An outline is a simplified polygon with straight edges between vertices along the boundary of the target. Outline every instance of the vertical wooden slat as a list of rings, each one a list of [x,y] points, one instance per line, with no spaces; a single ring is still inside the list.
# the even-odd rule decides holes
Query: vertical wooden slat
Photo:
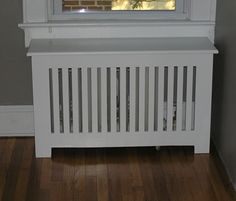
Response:
[[[139,132],[144,132],[144,126],[145,110],[145,69],[144,67],[140,67],[139,70]]]
[[[163,127],[164,111],[164,67],[159,67],[158,80],[158,129],[159,131],[163,131]]]
[[[148,106],[149,104],[148,120],[148,131],[150,132],[154,131],[154,94],[155,78],[155,71],[154,67],[149,67],[149,101]]]
[[[195,65],[193,68],[193,85],[192,90],[193,88],[193,93],[192,108],[192,117],[191,126],[191,130],[195,130],[195,112],[196,96],[196,79],[197,69]]]
[[[107,119],[107,69],[105,68],[101,68],[101,112],[102,116],[101,114],[102,122],[102,127],[101,131],[103,132],[107,132],[108,131],[107,128],[108,128],[107,125],[108,124]]]
[[[170,67],[169,65],[168,70],[168,95],[167,102],[168,100],[167,107],[167,131],[172,131],[173,129],[173,100],[174,84],[174,67]]]
[[[64,132],[69,132],[69,124],[70,120],[69,113],[69,87],[68,82],[69,84],[68,79],[68,70],[67,68],[63,68],[62,70],[63,88],[63,116],[64,128]]]
[[[126,132],[126,69],[127,68],[124,67],[120,68],[120,132]]]
[[[72,100],[72,102],[73,106],[72,104],[73,121],[73,131],[74,133],[78,133],[79,131],[79,107],[78,84],[78,69],[74,68],[72,68],[72,97],[73,95]]]
[[[110,68],[110,78],[111,82],[110,86],[111,90],[111,109],[110,107],[111,115],[111,120],[110,118],[111,124],[111,132],[116,132],[117,130],[116,124],[117,126],[116,118],[117,120],[116,116],[117,104],[116,98],[117,100],[116,93],[117,78],[116,75],[116,68]]]
[[[136,88],[135,86],[136,78],[135,80],[136,76],[135,76],[136,71],[135,67],[130,67],[130,95],[129,99],[130,97],[129,106],[130,111],[129,114],[129,130],[130,132],[134,132],[135,130],[135,103],[136,105],[135,96],[135,92]]]
[[[97,84],[97,68],[92,68],[91,71],[92,90],[92,132],[98,132],[98,108],[97,89],[98,89]]]
[[[82,69],[82,126],[83,124],[82,128],[82,132],[86,133],[87,131],[88,133],[88,69],[84,67]]]
[[[191,130],[192,116],[192,92],[193,76],[193,68],[192,66],[188,66],[187,69],[187,92],[186,109],[186,130],[189,131]]]
[[[178,73],[177,89],[177,111],[176,126],[176,130],[178,131],[182,131],[183,114],[183,67],[178,66],[180,67],[178,67],[178,71],[177,75]]]
[[[59,133],[60,131],[60,124],[59,107],[59,87],[58,74],[58,70],[57,68],[53,68],[52,70],[52,74],[53,90],[53,105],[54,121],[54,133]]]

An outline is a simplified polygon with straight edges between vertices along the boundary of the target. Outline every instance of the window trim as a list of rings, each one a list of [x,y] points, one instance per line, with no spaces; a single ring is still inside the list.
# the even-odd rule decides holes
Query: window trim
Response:
[[[81,13],[63,13],[62,10],[62,5],[61,0],[48,0],[48,19],[51,20],[87,20],[85,19],[92,20],[126,20],[124,19],[133,20],[167,20],[182,20],[187,19],[187,7],[188,7],[187,3],[191,1],[188,0],[176,0],[176,10],[172,11],[161,11],[163,10],[157,11],[152,11],[154,10],[146,11],[100,11]]]

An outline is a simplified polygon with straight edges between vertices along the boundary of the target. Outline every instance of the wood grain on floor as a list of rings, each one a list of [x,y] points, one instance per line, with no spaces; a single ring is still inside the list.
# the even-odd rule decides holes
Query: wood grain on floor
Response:
[[[166,147],[157,152],[154,148],[136,148],[82,149],[54,149],[52,159],[35,159],[34,152],[34,138],[0,138],[0,200],[3,201],[231,201],[235,200],[235,194],[228,180],[221,162],[213,148],[211,154],[193,155],[193,148],[180,147],[176,148]]]

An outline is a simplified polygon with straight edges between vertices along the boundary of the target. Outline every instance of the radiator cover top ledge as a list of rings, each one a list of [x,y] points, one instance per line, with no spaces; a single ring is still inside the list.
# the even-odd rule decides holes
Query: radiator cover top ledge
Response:
[[[51,157],[51,148],[62,147],[118,147],[141,146],[194,146],[195,153],[209,153],[211,108],[213,54],[219,53],[208,38],[186,37],[188,38],[121,38],[93,39],[32,39],[27,55],[32,57],[33,88],[34,98],[35,132],[36,157]]]
[[[214,46],[208,38],[202,37],[187,37],[185,38],[182,37],[178,38],[127,38],[87,39],[33,39],[30,44],[27,56],[44,55],[53,55],[88,54],[101,54],[124,53],[131,53],[135,54],[150,53],[214,53],[218,53],[217,49]]]

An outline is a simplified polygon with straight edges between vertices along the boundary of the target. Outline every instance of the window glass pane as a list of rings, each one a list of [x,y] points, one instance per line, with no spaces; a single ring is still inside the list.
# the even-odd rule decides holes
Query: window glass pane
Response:
[[[109,11],[116,10],[120,11],[125,10],[155,10],[170,11],[174,11],[176,8],[176,0],[62,0],[62,11],[65,12],[82,12],[103,11]]]

